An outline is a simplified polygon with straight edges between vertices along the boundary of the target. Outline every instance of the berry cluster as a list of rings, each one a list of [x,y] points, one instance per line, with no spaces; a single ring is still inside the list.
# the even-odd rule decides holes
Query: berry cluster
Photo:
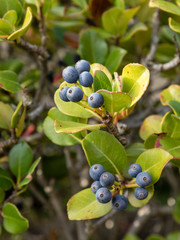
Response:
[[[128,172],[131,177],[136,177],[136,182],[139,186],[140,187],[136,188],[134,192],[135,196],[138,200],[142,200],[146,198],[148,195],[148,190],[144,187],[146,187],[150,184],[152,180],[151,175],[147,172],[142,172],[142,169],[140,165],[135,163],[129,167],[129,168]]]
[[[90,69],[90,64],[85,60],[79,60],[75,65],[75,67],[69,66],[64,69],[62,73],[63,79],[68,83],[72,83],[76,84],[79,79],[79,84],[84,87],[91,87],[93,83],[93,78],[91,74],[89,73]],[[60,99],[66,102],[72,101],[70,102],[78,102],[82,100],[84,94],[80,87],[75,86],[69,87],[68,88],[67,86],[60,89],[59,93]],[[104,99],[102,95],[96,92],[91,94],[88,97],[88,104],[93,108],[98,108],[102,106],[104,102]]]
[[[112,206],[117,210],[123,210],[127,207],[128,203],[128,201],[126,197],[122,195],[116,194],[118,195],[113,196],[111,191],[107,188],[109,188],[113,186],[115,181],[115,177],[110,173],[105,171],[105,169],[102,165],[98,164],[95,164],[90,168],[89,173],[92,179],[95,180],[92,184],[91,186],[91,190],[95,195],[96,193],[96,199],[101,203],[107,203],[111,201],[112,198]]]

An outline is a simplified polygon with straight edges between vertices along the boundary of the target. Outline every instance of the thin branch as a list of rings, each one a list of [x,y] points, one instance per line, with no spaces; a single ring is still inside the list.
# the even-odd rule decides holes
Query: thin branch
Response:
[[[180,63],[180,56],[178,55],[176,55],[172,60],[166,63],[162,64],[154,64],[150,63],[149,66],[152,70],[159,71],[166,71],[171,69],[179,65]]]

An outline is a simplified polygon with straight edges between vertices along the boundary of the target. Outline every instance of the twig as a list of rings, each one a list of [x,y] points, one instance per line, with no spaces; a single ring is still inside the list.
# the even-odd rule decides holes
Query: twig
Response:
[[[16,143],[17,141],[15,131],[15,129],[11,129],[11,136],[8,140],[2,141],[0,143],[0,154],[3,153],[3,149],[12,145]]]
[[[159,20],[160,15],[160,11],[158,8],[154,14],[153,19],[153,28],[151,38],[151,42],[150,51],[147,56],[145,60],[145,61],[147,64],[153,60],[156,52],[157,46],[159,41],[158,34],[160,23],[160,18]]]
[[[178,55],[176,55],[172,60],[166,63],[162,64],[156,64],[150,63],[149,66],[152,70],[159,71],[166,71],[171,69],[179,65],[180,63],[180,56]]]

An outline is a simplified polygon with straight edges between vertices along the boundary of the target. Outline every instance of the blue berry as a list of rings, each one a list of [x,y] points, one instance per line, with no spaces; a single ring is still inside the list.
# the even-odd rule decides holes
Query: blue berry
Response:
[[[135,197],[139,200],[141,200],[145,199],[148,195],[148,190],[144,188],[139,187],[135,189],[134,193]]]
[[[77,70],[79,74],[85,71],[89,72],[90,70],[90,65],[88,61],[84,60],[79,60],[75,65],[75,67]]]
[[[83,91],[78,87],[72,86],[74,87],[70,87],[67,91],[67,97],[70,101],[74,102],[78,102],[82,100],[83,96]]]
[[[96,180],[100,180],[99,179],[103,172],[104,174],[105,170],[104,167],[100,164],[94,164],[94,166],[93,164],[89,170],[89,173],[92,179]]]
[[[102,95],[98,93],[93,93],[89,95],[88,100],[89,105],[94,108],[98,108],[102,106],[104,102],[104,99]]]
[[[67,92],[69,88],[70,87],[64,87],[62,88],[61,88],[59,92],[59,96],[61,99],[62,100],[66,102],[69,102],[69,99],[67,97]]]
[[[128,201],[126,197],[122,195],[117,194],[119,195],[114,196],[112,200],[112,205],[114,209],[115,207],[115,209],[120,211],[125,209],[127,206],[128,205]]]
[[[107,203],[111,200],[112,196],[111,192],[106,188],[104,187],[100,188],[99,188],[96,193],[96,199],[101,203]]]
[[[65,68],[62,73],[63,78],[66,82],[71,83],[76,83],[79,77],[78,71],[73,67],[71,66],[69,66]]]
[[[139,173],[136,177],[136,183],[141,187],[145,187],[149,185],[151,183],[152,179],[150,174],[146,172],[143,172]]]
[[[128,172],[131,177],[136,177],[141,171],[142,173],[142,169],[140,165],[135,163],[131,165],[130,166]]]
[[[100,184],[104,187],[109,187],[113,185],[115,180],[115,178],[112,174],[108,172],[104,172],[100,177]]]
[[[91,191],[94,193],[96,193],[99,188],[102,188],[102,186],[99,181],[96,181],[92,183],[91,187]]]
[[[89,72],[85,71],[86,72],[82,72],[79,76],[79,82],[82,86],[86,87],[90,87],[91,86],[93,82],[93,78],[91,74]]]

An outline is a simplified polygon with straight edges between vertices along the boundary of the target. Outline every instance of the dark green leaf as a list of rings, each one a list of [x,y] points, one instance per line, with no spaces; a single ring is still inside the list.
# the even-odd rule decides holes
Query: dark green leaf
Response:
[[[111,91],[112,89],[111,83],[107,76],[103,71],[97,70],[94,75],[93,85],[94,89],[95,92],[100,89],[105,89]]]
[[[0,188],[1,188],[6,191],[7,190],[8,190],[12,187],[13,183],[13,179],[12,181],[11,177],[8,172],[7,173],[4,169],[0,168]]]
[[[17,76],[14,72],[10,71],[0,71],[0,87],[7,91],[15,93],[16,92],[20,91],[22,89],[20,85],[17,80]]]

